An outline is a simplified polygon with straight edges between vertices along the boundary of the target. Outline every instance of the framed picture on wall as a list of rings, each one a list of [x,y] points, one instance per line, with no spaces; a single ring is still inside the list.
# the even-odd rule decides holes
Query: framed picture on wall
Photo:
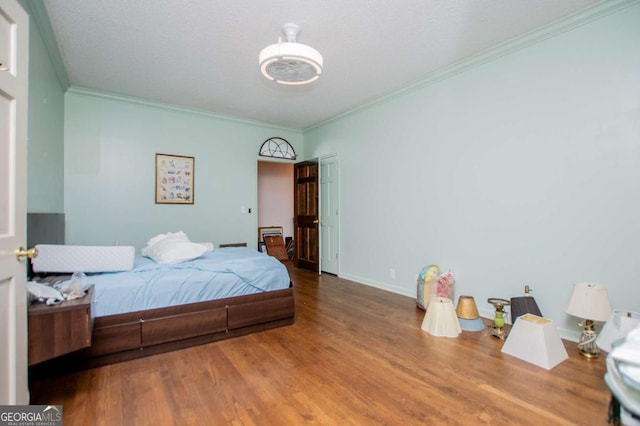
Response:
[[[155,166],[156,176],[155,199],[155,204],[194,204],[194,175],[195,161],[194,157],[162,154],[157,153]]]

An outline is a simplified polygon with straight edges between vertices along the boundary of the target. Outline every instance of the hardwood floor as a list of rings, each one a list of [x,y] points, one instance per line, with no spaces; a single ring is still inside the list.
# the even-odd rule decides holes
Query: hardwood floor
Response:
[[[431,336],[419,329],[425,312],[416,308],[414,299],[364,286],[326,274],[321,276],[291,269],[291,276],[296,288],[296,319],[294,325],[219,342],[49,379],[31,380],[32,404],[63,404],[64,425],[278,425],[289,424],[356,425],[377,424],[400,425],[418,424],[501,425],[606,425],[609,397],[603,378],[605,370],[604,359],[586,360],[578,356],[574,342],[565,343],[570,358],[549,371],[501,353],[502,342],[481,332],[464,332],[456,339]]]

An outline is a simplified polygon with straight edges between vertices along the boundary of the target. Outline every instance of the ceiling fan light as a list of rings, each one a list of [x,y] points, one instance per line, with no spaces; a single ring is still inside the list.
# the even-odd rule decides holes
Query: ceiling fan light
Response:
[[[302,81],[293,81],[277,80],[276,82],[280,84],[289,85],[302,85],[314,82],[315,81],[321,76],[317,75],[310,79]]]
[[[261,73],[268,79],[283,84],[295,85],[306,84],[317,80],[322,73],[323,69],[323,57],[318,51],[307,45],[295,42],[295,34],[291,35],[290,28],[286,26],[296,24],[287,24],[283,29],[289,40],[285,42],[280,41],[264,48],[259,55],[259,62]],[[295,32],[299,31],[299,27],[295,26]]]

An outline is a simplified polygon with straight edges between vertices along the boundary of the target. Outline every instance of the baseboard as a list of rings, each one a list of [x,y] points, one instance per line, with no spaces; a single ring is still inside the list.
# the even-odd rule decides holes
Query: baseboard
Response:
[[[349,280],[359,284],[365,285],[412,298],[416,297],[415,290],[408,290],[404,288],[386,283],[368,279],[356,275],[346,274],[339,274],[338,277],[340,278]],[[564,328],[560,328],[556,325],[557,330],[561,338],[568,341],[575,342],[579,342],[580,330],[569,330]],[[493,319],[495,312],[492,308],[478,306],[478,312],[482,318]]]

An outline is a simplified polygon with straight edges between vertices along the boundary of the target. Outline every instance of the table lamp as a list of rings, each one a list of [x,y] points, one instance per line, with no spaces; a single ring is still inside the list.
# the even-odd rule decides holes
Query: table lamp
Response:
[[[504,341],[508,335],[504,329],[506,322],[504,315],[505,315],[505,311],[504,307],[510,305],[510,301],[504,299],[498,298],[489,298],[486,302],[493,304],[495,309],[494,326],[490,334],[491,335],[499,338]]]
[[[578,346],[581,355],[587,358],[598,358],[600,350],[596,344],[597,334],[594,327],[594,321],[603,322],[608,319],[611,312],[611,308],[606,287],[601,284],[590,282],[579,282],[574,284],[570,298],[565,310],[566,313],[583,319],[585,321],[579,324],[584,327]]]
[[[512,297],[510,301],[511,322],[515,324],[517,318],[525,314],[529,313],[535,315],[539,317],[543,317],[543,316],[535,300],[531,295],[531,289],[529,285],[525,283],[524,291],[525,295],[520,297]]]

